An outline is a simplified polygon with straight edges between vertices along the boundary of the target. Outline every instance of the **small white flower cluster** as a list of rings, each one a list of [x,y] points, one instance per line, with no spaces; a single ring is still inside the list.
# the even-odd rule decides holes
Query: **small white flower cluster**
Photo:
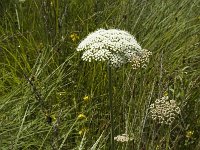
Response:
[[[133,137],[128,135],[129,134],[121,134],[123,135],[119,135],[115,137],[114,136],[114,140],[118,141],[119,142],[126,142],[134,140],[133,139]]]
[[[108,62],[110,66],[119,67],[123,64],[127,63],[128,62],[132,62],[134,57],[143,57],[141,58],[144,62],[145,61],[149,55],[143,56],[143,53],[146,54],[133,36],[127,32],[122,30],[114,29],[104,30],[106,29],[100,29],[90,34],[78,45],[77,50],[78,51],[83,51],[82,59],[85,61],[91,62],[92,60],[99,61],[106,61]]]
[[[176,115],[180,114],[180,109],[177,105],[175,100],[169,100],[168,96],[164,96],[160,99],[156,99],[156,101],[152,104],[150,106],[150,115],[153,120],[157,120],[159,123],[164,124],[171,125],[174,120],[176,116]]]
[[[133,69],[136,69],[140,67],[145,68],[147,64],[145,64],[149,62],[149,56],[152,55],[152,52],[149,51],[145,49],[144,48],[141,52],[140,50],[140,54],[134,54],[132,58],[132,65]]]

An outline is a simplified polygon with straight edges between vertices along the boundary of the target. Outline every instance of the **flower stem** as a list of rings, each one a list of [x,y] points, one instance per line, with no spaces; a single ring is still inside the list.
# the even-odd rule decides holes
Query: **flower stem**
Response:
[[[113,136],[114,130],[113,115],[113,111],[112,96],[112,87],[111,74],[112,76],[111,72],[111,68],[108,64],[108,81],[109,79],[108,83],[109,82],[108,86],[109,90],[109,94],[110,108],[110,114],[111,128],[111,137],[110,135],[111,141],[111,150],[114,150],[114,134]]]
[[[170,143],[170,127],[168,127],[166,137],[166,150],[169,150],[170,148],[169,141]]]

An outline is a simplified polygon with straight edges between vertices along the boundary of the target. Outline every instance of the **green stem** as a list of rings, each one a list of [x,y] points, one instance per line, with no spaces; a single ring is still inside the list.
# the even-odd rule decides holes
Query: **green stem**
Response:
[[[112,81],[111,76],[111,68],[108,64],[108,74],[109,86],[108,84],[109,89],[107,90],[109,90],[109,94],[110,108],[110,113],[111,127],[111,137],[110,135],[111,141],[111,150],[114,150],[114,134],[113,136],[114,131],[114,127],[113,116],[113,111],[112,96],[112,83],[111,79]]]
[[[166,141],[166,150],[169,150],[169,146],[170,138],[170,128],[169,126],[167,130]]]
[[[59,30],[59,25],[58,21],[59,13],[59,8],[58,4],[59,6],[58,0],[55,0],[55,20],[56,32],[56,36],[58,34]]]

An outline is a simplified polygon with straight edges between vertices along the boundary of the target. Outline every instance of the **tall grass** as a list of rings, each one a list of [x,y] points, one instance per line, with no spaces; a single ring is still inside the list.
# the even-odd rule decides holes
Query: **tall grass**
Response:
[[[200,96],[199,92],[200,78],[200,13],[199,9],[200,5],[199,0],[166,1],[158,0],[150,1],[144,0],[140,1],[134,0],[99,0],[95,1],[89,0],[42,0],[27,0],[23,3],[16,0],[1,0],[0,5],[0,63],[1,67],[0,76],[0,149],[91,149],[110,149],[109,138],[110,134],[109,103],[109,96],[107,68],[105,64],[96,62],[88,63],[82,61],[79,53],[75,50],[79,42],[89,33],[99,28],[117,28],[126,30],[133,34],[142,47],[151,51],[152,55],[148,66],[144,69],[133,70],[128,64],[118,69],[113,69],[112,79],[114,123],[114,136],[125,133],[134,135],[134,141],[123,143],[115,142],[115,149],[145,149],[149,150],[156,149],[181,149],[200,149]],[[149,119],[149,105],[158,98],[162,97],[164,93],[168,93],[170,99],[174,99],[178,102],[181,109],[181,115],[177,117],[171,126],[161,125]],[[71,40],[70,35],[76,33],[80,39]],[[80,118],[78,114],[84,114],[87,118]],[[84,96],[88,96],[88,100],[84,101]]]

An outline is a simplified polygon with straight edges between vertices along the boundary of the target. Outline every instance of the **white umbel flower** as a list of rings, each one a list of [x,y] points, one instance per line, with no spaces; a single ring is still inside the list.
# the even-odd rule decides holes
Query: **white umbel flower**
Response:
[[[167,96],[163,96],[162,98],[158,99],[156,99],[156,101],[150,105],[150,115],[153,120],[157,120],[158,122],[158,123],[162,124],[166,124],[171,125],[175,119],[175,118],[179,113],[180,115],[180,108],[177,104],[175,100],[169,100],[169,97]]]
[[[118,141],[119,142],[126,142],[134,140],[133,135],[131,136],[127,134],[121,134],[123,135],[119,135],[115,137],[114,136],[114,140]]]
[[[143,54],[143,50],[136,40],[132,35],[125,31],[116,29],[111,29],[107,30],[103,29],[100,29],[90,34],[78,45],[77,50],[78,51],[83,51],[82,59],[85,61],[91,62],[92,60],[99,61],[106,61],[108,62],[110,66],[119,67],[123,64],[127,63],[128,62],[135,62],[133,61],[136,56],[141,57]]]

